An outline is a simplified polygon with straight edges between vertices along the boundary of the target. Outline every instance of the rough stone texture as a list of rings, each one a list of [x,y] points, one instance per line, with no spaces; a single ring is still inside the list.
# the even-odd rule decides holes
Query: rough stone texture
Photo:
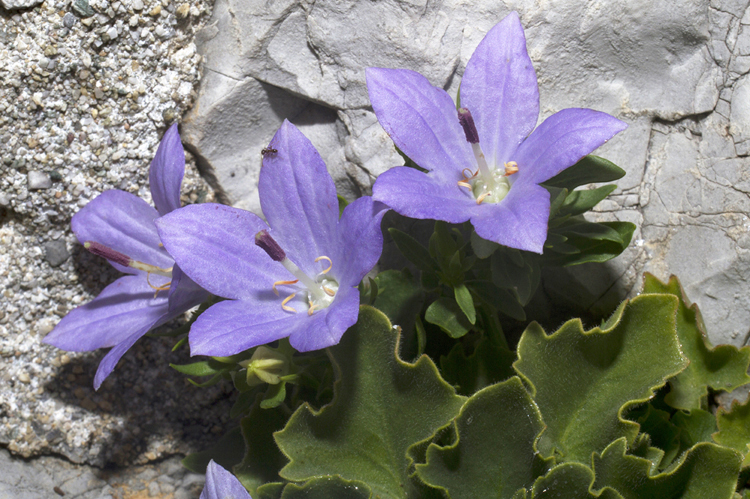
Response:
[[[26,9],[34,7],[42,3],[44,0],[0,0],[0,6],[8,10]]]
[[[683,0],[667,3],[644,0],[583,2],[385,0],[381,2],[217,0],[211,20],[197,38],[198,51],[205,56],[204,76],[197,104],[186,117],[186,137],[204,170],[212,172],[222,196],[236,205],[258,211],[256,186],[261,150],[285,117],[300,126],[322,152],[341,193],[349,197],[369,191],[375,177],[390,166],[401,164],[391,143],[374,118],[367,99],[364,69],[369,66],[398,67],[420,71],[435,85],[456,93],[467,60],[486,31],[512,10],[517,10],[526,29],[528,49],[539,77],[542,118],[566,107],[589,107],[613,114],[631,126],[597,153],[615,161],[628,172],[611,198],[600,205],[594,219],[633,221],[638,227],[631,246],[616,260],[604,266],[588,265],[546,273],[548,299],[599,312],[639,290],[644,270],[666,279],[672,272],[680,277],[690,298],[701,306],[713,342],[745,344],[750,333],[748,270],[750,188],[747,156],[750,152],[750,20],[747,0]],[[555,285],[565,284],[565,294],[555,295]]]
[[[178,21],[174,5],[158,1],[48,0],[33,9],[9,12],[0,9],[0,305],[0,446],[29,461],[15,461],[17,467],[29,467],[28,476],[34,477],[41,465],[35,456],[53,454],[72,462],[102,467],[155,463],[167,457],[206,448],[229,427],[230,386],[196,389],[167,364],[188,362],[187,351],[171,353],[172,340],[144,338],[127,354],[113,375],[97,393],[92,389],[93,375],[105,351],[86,353],[64,352],[40,342],[69,310],[90,300],[119,275],[103,261],[84,251],[69,228],[72,215],[105,189],[120,188],[149,200],[147,172],[158,142],[167,125],[191,106],[200,74],[193,36],[210,14],[211,3],[196,0]],[[184,204],[213,199],[213,194],[190,158],[181,196]],[[0,497],[16,497],[12,482],[2,482],[8,475],[4,462],[0,462]],[[101,494],[76,495],[68,490],[66,497],[107,497]],[[48,497],[30,492],[26,497]]]
[[[197,498],[203,486],[204,477],[187,471],[180,463],[178,459],[173,457],[151,466],[138,466],[125,469],[117,469],[103,470],[87,466],[71,464],[65,460],[54,457],[42,457],[30,463],[14,458],[5,450],[0,450],[0,499],[59,499],[63,497],[70,499],[121,499],[125,498],[190,499]]]

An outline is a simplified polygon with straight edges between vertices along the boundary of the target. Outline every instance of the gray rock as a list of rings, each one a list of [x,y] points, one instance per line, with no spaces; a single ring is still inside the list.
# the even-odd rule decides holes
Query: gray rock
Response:
[[[43,3],[43,0],[0,0],[0,5],[7,10],[25,9],[34,7]]]
[[[58,240],[45,242],[43,246],[45,253],[45,260],[53,267],[58,267],[68,259],[70,255],[67,249],[65,241],[61,239]]]
[[[94,16],[94,11],[89,4],[89,0],[74,0],[72,6],[73,11],[78,17],[82,18],[86,18]]]
[[[653,272],[663,279],[675,272],[704,312],[714,342],[744,343],[750,327],[749,309],[741,297],[750,296],[750,285],[742,275],[750,233],[746,155],[750,154],[750,48],[748,0],[681,0],[676,3],[603,1],[594,4],[568,1],[541,4],[527,0],[467,2],[452,0],[438,3],[397,1],[341,3],[333,0],[302,4],[289,0],[279,2],[216,0],[211,21],[197,37],[198,49],[205,58],[206,75],[197,104],[185,124],[186,138],[229,201],[242,207],[258,210],[256,186],[261,150],[284,118],[309,128],[305,131],[322,152],[340,191],[349,197],[367,193],[378,174],[401,161],[369,110],[364,75],[367,66],[398,67],[422,72],[433,84],[456,94],[467,59],[487,31],[512,10],[517,10],[526,29],[527,46],[539,78],[542,118],[566,107],[589,107],[609,113],[629,123],[629,128],[596,152],[622,166],[629,174],[618,182],[619,188],[593,217],[598,220],[629,220],[639,225],[631,246],[623,256],[593,272],[590,266],[563,270],[561,276],[548,278],[575,283],[577,292],[558,297],[563,302],[575,294],[578,307],[602,312],[622,298],[639,290],[643,270]],[[335,111],[336,119],[318,109],[321,104]]]
[[[69,12],[63,16],[63,23],[64,27],[68,28],[72,28],[75,25],[76,21],[76,16]]]
[[[28,185],[28,189],[31,190],[47,189],[52,186],[52,182],[50,178],[46,173],[32,170],[28,172],[27,179]]]

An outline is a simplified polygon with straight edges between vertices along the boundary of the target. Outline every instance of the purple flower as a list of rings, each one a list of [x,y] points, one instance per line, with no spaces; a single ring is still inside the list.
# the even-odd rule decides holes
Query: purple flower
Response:
[[[217,463],[211,460],[208,465],[206,472],[206,483],[199,499],[252,499],[250,495],[244,487],[236,477]]]
[[[258,188],[262,208],[269,225],[253,213],[219,204],[192,205],[156,220],[157,227],[164,245],[187,275],[211,293],[229,299],[211,306],[192,324],[189,339],[192,354],[226,356],[289,336],[291,345],[299,351],[312,351],[336,344],[346,330],[356,322],[359,308],[359,293],[356,286],[377,261],[382,251],[381,220],[386,208],[368,197],[358,199],[346,207],[340,219],[335,187],[322,159],[309,140],[286,120],[265,150]]]
[[[154,219],[180,207],[180,187],[184,173],[185,159],[176,123],[165,133],[150,168],[150,187],[156,209],[135,195],[119,190],[105,191],[72,217],[71,226],[79,241],[90,251],[106,258],[117,269],[129,275],[120,278],[108,286],[92,301],[69,312],[43,341],[62,349],[72,351],[89,351],[106,347],[113,347],[102,360],[95,375],[94,386],[96,390],[115,367],[118,361],[133,344],[150,330],[176,317],[207,299],[208,294],[180,271],[169,254],[161,246]]]
[[[490,30],[469,60],[460,87],[461,110],[457,111],[452,99],[444,90],[434,87],[421,75],[410,70],[367,68],[367,86],[372,106],[381,124],[398,148],[428,173],[405,167],[394,167],[377,178],[372,196],[407,217],[434,219],[454,223],[471,220],[479,237],[510,247],[541,253],[546,239],[550,205],[549,192],[539,185],[574,164],[626,127],[624,123],[604,113],[586,109],[565,109],[548,118],[535,130],[539,112],[539,95],[535,72],[526,50],[525,38],[518,14],[514,12]]]

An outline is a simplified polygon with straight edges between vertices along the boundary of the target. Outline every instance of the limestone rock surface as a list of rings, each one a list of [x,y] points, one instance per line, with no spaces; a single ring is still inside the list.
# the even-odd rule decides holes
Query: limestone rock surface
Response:
[[[748,266],[750,198],[747,183],[750,142],[750,19],[747,0],[681,0],[669,2],[603,0],[590,2],[384,0],[380,2],[217,0],[211,20],[197,38],[198,51],[204,56],[204,75],[196,107],[187,115],[186,138],[205,169],[216,175],[215,187],[233,204],[258,211],[256,187],[261,151],[284,118],[298,124],[321,151],[341,193],[350,198],[369,191],[375,178],[389,167],[403,164],[368,106],[364,68],[371,66],[405,68],[421,72],[435,85],[456,94],[468,58],[487,31],[511,11],[518,11],[526,31],[527,46],[539,78],[542,119],[565,107],[585,107],[605,111],[627,122],[630,127],[598,151],[628,171],[613,196],[599,207],[595,219],[633,221],[638,227],[631,246],[621,257],[603,267],[585,266],[562,271],[572,291],[565,298],[586,309],[603,310],[640,288],[642,272],[649,271],[664,279],[674,272],[703,311],[713,342],[744,344],[750,333]]]

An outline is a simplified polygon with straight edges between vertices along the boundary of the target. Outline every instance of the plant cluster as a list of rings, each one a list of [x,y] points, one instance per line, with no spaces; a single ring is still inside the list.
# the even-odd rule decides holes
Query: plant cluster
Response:
[[[468,62],[457,100],[409,69],[368,68],[366,75],[372,108],[405,160],[376,179],[372,194],[349,203],[340,198],[317,150],[292,123],[284,122],[264,152],[258,190],[264,217],[216,203],[179,206],[184,157],[176,125],[166,132],[149,172],[154,207],[124,191],[106,191],[75,215],[71,226],[84,247],[127,274],[108,286],[98,297],[68,314],[44,341],[63,349],[84,351],[111,346],[94,377],[97,389],[129,348],[149,331],[197,307],[186,325],[171,332],[177,349],[189,344],[191,354],[206,358],[174,367],[200,386],[229,381],[239,392],[230,415],[240,423],[211,449],[185,458],[187,468],[208,473],[203,497],[306,498],[729,498],[750,495],[745,487],[750,474],[750,404],[715,410],[712,395],[749,383],[750,348],[711,347],[698,311],[684,296],[676,277],[665,284],[647,274],[642,295],[622,303],[600,326],[585,331],[581,320],[570,320],[550,335],[536,322],[527,323],[525,308],[538,288],[544,267],[608,261],[628,247],[635,227],[627,222],[594,223],[583,216],[617,187],[580,188],[620,179],[625,171],[591,153],[626,126],[607,114],[587,109],[564,109],[538,125],[539,93],[520,20],[514,12],[491,29]],[[408,218],[435,220],[433,233],[425,240],[391,226],[386,232],[411,266],[372,274],[384,248],[381,222],[388,209]],[[524,324],[520,340],[509,342],[502,326]]]

